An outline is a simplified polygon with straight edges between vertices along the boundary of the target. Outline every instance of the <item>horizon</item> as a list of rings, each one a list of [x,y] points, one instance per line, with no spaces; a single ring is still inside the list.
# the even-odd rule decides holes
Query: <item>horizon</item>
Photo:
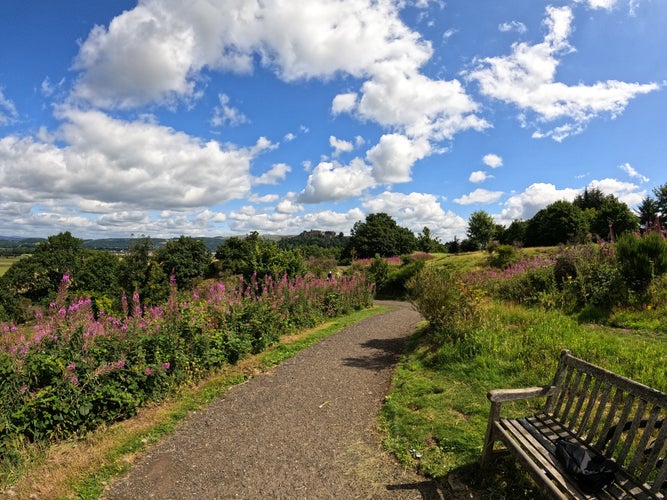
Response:
[[[129,238],[136,233],[154,238],[243,236],[253,231],[274,236],[293,236],[313,229],[349,235],[354,223],[381,211],[418,235],[425,227],[444,242],[464,238],[469,214],[482,209],[504,226],[517,219],[527,220],[551,202],[573,199],[587,187],[615,196],[633,209],[667,180],[664,173],[667,66],[663,60],[667,45],[667,2],[651,0],[556,0],[547,2],[439,0],[351,0],[280,4],[275,0],[260,3],[195,2],[186,6],[174,0],[40,3],[29,1],[0,3],[0,36],[3,66],[0,70],[0,233],[40,239],[67,231],[81,239]]]

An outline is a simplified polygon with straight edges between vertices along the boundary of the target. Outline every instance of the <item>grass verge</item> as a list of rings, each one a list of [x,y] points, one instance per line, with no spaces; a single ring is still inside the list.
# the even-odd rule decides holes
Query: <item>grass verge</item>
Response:
[[[384,444],[405,465],[437,479],[456,476],[474,489],[483,498],[535,498],[539,496],[518,466],[510,459],[496,464],[492,474],[480,476],[477,464],[481,451],[490,406],[486,398],[487,391],[494,388],[512,388],[547,384],[551,382],[561,349],[568,348],[577,356],[663,391],[667,391],[667,336],[660,333],[579,324],[576,320],[559,312],[533,309],[496,303],[489,306],[482,325],[458,343],[449,343],[438,340],[436,335],[426,329],[419,330],[411,340],[394,376],[393,386],[381,414],[381,425],[386,436]],[[505,414],[525,415],[545,401],[504,405]]]
[[[185,388],[161,404],[141,409],[136,417],[90,433],[83,438],[45,447],[27,447],[21,461],[25,464],[19,472],[20,476],[11,486],[0,490],[8,497],[20,499],[58,499],[62,498],[95,499],[101,496],[110,480],[128,470],[136,456],[147,449],[149,445],[172,433],[178,422],[222,394],[231,386],[242,382],[259,373],[267,371],[311,345],[361,320],[387,311],[389,307],[381,306],[356,312],[294,335],[283,337],[280,342],[262,353],[245,358],[234,365],[224,367],[197,385]]]

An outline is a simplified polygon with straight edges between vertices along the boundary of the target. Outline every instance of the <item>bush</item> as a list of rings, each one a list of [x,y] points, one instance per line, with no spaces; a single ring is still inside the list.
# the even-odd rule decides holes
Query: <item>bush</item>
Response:
[[[421,313],[438,335],[445,341],[463,341],[471,329],[470,325],[482,319],[482,294],[480,289],[469,285],[458,276],[444,269],[426,268],[411,278],[406,284],[410,300],[417,310]]]
[[[629,288],[641,299],[645,294],[650,284],[654,278],[667,272],[667,241],[661,231],[651,231],[641,236],[634,234],[627,233],[621,236],[615,243],[615,250],[618,266]]]
[[[178,293],[173,282],[167,304],[143,309],[138,293],[123,301],[126,313],[118,318],[95,310],[92,299],[68,297],[69,276],[65,275],[54,303],[38,317],[33,332],[26,327],[20,330],[11,324],[0,324],[0,442],[0,461],[12,455],[12,450],[26,440],[32,442],[62,438],[134,415],[139,406],[149,401],[159,400],[183,383],[195,382],[210,370],[236,361],[251,352],[260,352],[290,330],[305,325],[311,326],[325,318],[372,305],[373,288],[362,275],[325,280],[311,277],[275,281],[267,276],[261,282],[253,277],[247,285],[242,279],[231,289],[219,282],[209,282],[193,291]]]

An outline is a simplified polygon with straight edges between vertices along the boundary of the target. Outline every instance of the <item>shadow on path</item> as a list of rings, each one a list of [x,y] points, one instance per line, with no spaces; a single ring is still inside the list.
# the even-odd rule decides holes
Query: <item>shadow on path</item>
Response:
[[[380,371],[389,367],[393,367],[398,361],[405,348],[406,342],[406,338],[387,338],[385,339],[372,339],[361,344],[361,347],[369,350],[368,354],[363,356],[343,358],[343,365],[358,368],[366,369],[376,371]]]

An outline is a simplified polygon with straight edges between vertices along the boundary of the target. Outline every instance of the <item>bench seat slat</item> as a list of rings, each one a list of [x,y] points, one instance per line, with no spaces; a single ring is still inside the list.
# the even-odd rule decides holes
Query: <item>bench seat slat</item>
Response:
[[[496,422],[496,427],[503,443],[523,458],[519,459],[529,470],[535,479],[540,478],[539,484],[548,486],[550,491],[545,491],[553,498],[596,499],[619,499],[626,498],[647,499],[656,498],[648,492],[648,487],[636,483],[630,475],[620,471],[616,482],[604,491],[597,494],[587,494],[579,489],[554,455],[555,449],[555,442],[560,436],[566,439],[577,440],[575,436],[565,427],[556,422],[548,416],[542,414],[523,419],[510,419],[502,418]]]

